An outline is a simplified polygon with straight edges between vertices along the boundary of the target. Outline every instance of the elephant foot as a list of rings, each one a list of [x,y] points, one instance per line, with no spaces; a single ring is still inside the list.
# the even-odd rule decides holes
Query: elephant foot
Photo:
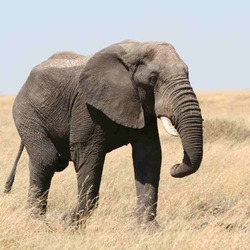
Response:
[[[30,213],[30,217],[33,219],[44,220],[46,219],[46,205],[42,205],[41,203],[32,204],[28,203],[25,207],[25,209],[28,209]]]
[[[35,187],[31,187],[28,198],[26,208],[30,210],[30,217],[34,219],[44,220],[45,218],[46,213],[47,209],[47,202],[48,192],[49,191],[45,192],[39,190]]]
[[[72,211],[64,213],[61,217],[61,221],[62,221],[65,227],[69,227],[73,229],[77,229],[79,225],[78,220],[78,219],[74,210],[72,210]]]
[[[46,210],[42,209],[38,207],[34,207],[26,206],[26,209],[27,207],[30,211],[30,217],[33,219],[41,220],[45,221],[46,217]]]
[[[160,231],[161,231],[162,228],[156,220],[150,221],[143,221],[143,222],[139,220],[137,220],[137,221],[134,225],[134,227],[133,225],[134,230],[139,230],[144,232],[147,233],[151,234],[156,233]]]
[[[89,213],[83,212],[77,212],[74,210],[72,210],[72,211],[64,213],[61,217],[61,221],[62,221],[65,227],[69,227],[74,230],[81,229],[85,229],[86,227],[86,222],[89,216]]]
[[[146,231],[153,232],[160,230],[161,227],[160,226],[156,219],[154,214],[152,215],[145,215],[145,214],[140,216],[139,217],[137,213],[137,223],[142,229]]]
[[[151,221],[146,221],[142,223],[140,223],[141,228],[147,232],[151,233],[158,232],[161,228],[158,222],[155,219]]]

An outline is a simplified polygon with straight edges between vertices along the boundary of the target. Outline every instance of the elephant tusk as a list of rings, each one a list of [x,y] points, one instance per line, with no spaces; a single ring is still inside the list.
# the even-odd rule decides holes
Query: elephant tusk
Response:
[[[171,135],[175,136],[179,136],[178,132],[177,131],[172,124],[169,118],[165,117],[160,117],[161,120],[166,131]]]

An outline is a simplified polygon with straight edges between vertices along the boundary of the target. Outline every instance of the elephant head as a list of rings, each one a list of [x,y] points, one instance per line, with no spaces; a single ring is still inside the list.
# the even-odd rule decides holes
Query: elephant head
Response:
[[[196,96],[189,82],[187,66],[176,52],[171,44],[159,42],[150,42],[142,43],[130,41],[126,41],[108,47],[95,54],[88,62],[80,77],[79,90],[85,97],[88,104],[100,110],[111,119],[117,123],[128,127],[140,129],[146,125],[151,116],[155,116],[161,119],[166,130],[176,136],[175,128],[177,130],[182,141],[184,152],[184,157],[182,163],[174,165],[171,169],[171,175],[174,177],[183,177],[197,171],[202,160],[203,148],[202,115]]]

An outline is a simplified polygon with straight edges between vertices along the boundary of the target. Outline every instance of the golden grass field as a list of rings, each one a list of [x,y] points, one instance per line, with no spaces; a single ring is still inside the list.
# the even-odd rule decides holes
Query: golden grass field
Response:
[[[182,160],[182,147],[179,138],[167,136],[160,123],[159,127],[163,154],[163,158],[158,207],[158,219],[161,229],[154,232],[150,232],[137,226],[134,214],[136,199],[130,146],[126,146],[114,151],[107,156],[105,164],[100,193],[100,204],[88,221],[86,229],[81,229],[75,232],[64,228],[60,222],[60,217],[62,213],[74,207],[76,200],[76,178],[72,164],[63,172],[55,174],[50,192],[47,216],[47,223],[30,219],[28,212],[25,208],[28,189],[28,158],[25,151],[19,163],[15,182],[11,193],[7,195],[2,194],[3,187],[8,176],[17,153],[20,139],[14,126],[11,111],[14,96],[0,96],[0,143],[1,147],[0,160],[0,183],[1,187],[0,202],[0,249],[179,249],[250,249],[250,91],[204,91],[197,94],[201,107],[204,120],[204,158],[199,171],[194,175],[180,179],[175,179],[170,176],[169,172],[172,165]]]

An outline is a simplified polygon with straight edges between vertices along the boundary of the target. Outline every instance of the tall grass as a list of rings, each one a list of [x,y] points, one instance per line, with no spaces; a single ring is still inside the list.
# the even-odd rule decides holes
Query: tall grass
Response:
[[[25,209],[28,187],[28,158],[26,152],[22,156],[18,167],[16,179],[11,194],[7,195],[0,194],[0,249],[169,249],[249,249],[250,243],[250,101],[250,91],[236,91],[234,92],[199,92],[197,97],[200,101],[204,120],[204,156],[201,168],[195,175],[181,179],[174,179],[169,175],[170,166],[182,160],[182,147],[179,139],[168,136],[159,125],[163,155],[163,159],[159,194],[158,213],[157,218],[161,228],[154,232],[150,232],[138,226],[134,214],[136,199],[130,146],[123,147],[109,154],[106,159],[100,193],[100,204],[88,221],[86,229],[82,229],[74,232],[60,224],[60,217],[62,213],[74,207],[76,200],[76,178],[72,164],[63,172],[55,174],[51,188],[46,222],[29,219],[29,212]],[[0,162],[0,182],[2,189],[14,161],[19,145],[19,138],[13,123],[11,115],[11,108],[14,96],[0,96],[0,141],[1,145]]]

